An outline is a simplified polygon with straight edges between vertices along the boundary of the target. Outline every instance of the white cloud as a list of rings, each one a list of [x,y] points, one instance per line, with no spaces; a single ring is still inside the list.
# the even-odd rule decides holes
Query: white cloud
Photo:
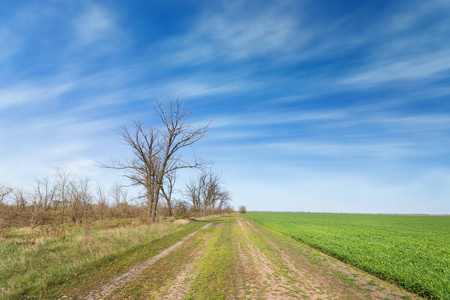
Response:
[[[213,128],[229,128],[239,126],[258,126],[296,123],[325,122],[342,120],[348,117],[348,113],[344,111],[341,110],[337,111],[308,111],[286,112],[267,111],[266,113],[259,112],[243,114],[239,114],[232,116],[223,117],[221,116],[211,118],[214,120],[212,124]]]
[[[239,91],[248,90],[254,87],[256,85],[249,82],[239,81],[232,81],[219,77],[217,81],[205,80],[201,78],[196,78],[192,75],[191,79],[182,80],[178,80],[174,82],[164,85],[162,89],[167,93],[176,95],[180,95],[184,98],[197,97],[202,97],[207,96],[224,94],[231,93]]]
[[[98,175],[101,171],[97,165],[97,163],[91,159],[85,158],[86,157],[81,157],[74,160],[72,160],[66,163],[67,167],[70,172],[78,177],[92,177]]]
[[[72,84],[64,84],[52,86],[38,86],[34,83],[35,84],[22,84],[17,86],[9,87],[0,90],[0,109],[2,109],[18,105],[34,102],[45,101],[49,101],[60,96],[69,91],[73,87]]]
[[[259,148],[269,148],[281,152],[304,156],[343,157],[350,157],[354,158],[359,157],[367,157],[391,159],[394,158],[403,158],[408,156],[425,155],[429,155],[429,152],[424,152],[414,144],[404,143],[399,142],[395,143],[366,143],[362,144],[354,143],[338,143],[316,142],[281,142],[279,143],[271,143],[260,145]]]
[[[238,1],[236,2],[228,2],[217,11],[207,11],[201,15],[189,31],[185,34],[163,42],[163,48],[174,49],[167,55],[166,60],[173,65],[187,64],[194,65],[206,63],[214,60],[223,62],[236,61],[261,57],[270,57],[277,60],[285,60],[298,55],[298,48],[309,45],[314,33],[306,29],[308,26],[301,26],[302,17],[293,13],[284,3],[277,3],[259,10],[250,7],[249,1]]]
[[[426,79],[434,76],[438,76],[440,72],[446,71],[450,69],[450,52],[446,51],[438,54],[433,53],[397,62],[383,62],[379,61],[368,67],[368,71],[363,71],[354,75],[346,79],[341,83],[348,84],[358,84],[369,85],[398,80],[411,80]]]
[[[115,27],[114,22],[110,14],[104,9],[99,6],[91,5],[86,10],[75,22],[75,28],[78,39],[81,44],[90,44],[99,40],[105,39],[111,32]]]
[[[364,65],[351,73],[348,77],[341,80],[339,84],[347,84],[365,88],[381,84],[398,84],[398,81],[425,80],[439,78],[442,72],[450,70],[450,53],[448,49],[450,45],[449,41],[450,33],[450,19],[448,15],[450,11],[450,5],[444,1],[411,1],[407,3],[401,2],[394,4],[390,11],[379,18],[377,23],[373,25],[365,32],[363,44],[368,47],[366,56],[363,62]]]

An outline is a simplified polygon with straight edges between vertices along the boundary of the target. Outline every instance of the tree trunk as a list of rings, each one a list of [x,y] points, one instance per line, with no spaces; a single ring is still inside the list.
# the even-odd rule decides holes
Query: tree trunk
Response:
[[[169,213],[169,216],[172,217],[173,216],[172,212],[171,201],[167,201]]]
[[[153,198],[151,194],[151,193],[148,192],[147,194],[148,204],[148,215],[150,220],[152,220],[152,216],[153,202]]]

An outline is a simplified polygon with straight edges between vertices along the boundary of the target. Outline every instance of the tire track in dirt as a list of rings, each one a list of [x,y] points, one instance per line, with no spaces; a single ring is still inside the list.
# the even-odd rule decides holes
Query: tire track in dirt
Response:
[[[206,254],[207,245],[211,239],[211,234],[204,239],[204,240],[198,248],[193,250],[193,252],[196,252],[194,260],[185,265],[181,271],[174,280],[170,282],[170,286],[166,286],[161,288],[161,293],[156,299],[164,300],[165,299],[184,299],[188,295],[191,285],[199,271],[199,264],[202,256]]]
[[[359,293],[355,296],[355,292],[351,287],[350,289],[338,278],[333,274],[324,274],[323,270],[316,265],[311,263],[311,261],[300,253],[293,253],[287,249],[285,245],[279,244],[262,232],[262,230],[251,223],[247,221],[246,224],[252,233],[261,237],[266,244],[276,252],[276,256],[277,264],[284,268],[285,272],[284,276],[288,277],[291,282],[302,296],[311,299],[321,299],[325,298],[334,299],[363,299],[365,295]]]
[[[238,245],[239,260],[243,263],[244,271],[248,280],[246,283],[247,288],[247,292],[253,293],[256,298],[273,299],[284,299],[283,295],[289,294],[291,291],[284,286],[289,284],[284,277],[280,276],[279,268],[258,248],[248,235],[248,230],[242,225],[241,220],[237,217],[237,221],[241,229],[243,238]],[[244,291],[239,294],[244,297],[245,293]]]
[[[84,299],[88,300],[101,299],[107,297],[122,284],[138,276],[146,269],[158,261],[171,253],[176,250],[186,241],[197,234],[198,232],[211,226],[211,222],[200,229],[186,236],[176,243],[163,251],[144,262],[134,267],[127,272],[113,279],[108,283],[104,285],[100,288],[96,290],[90,292]]]
[[[272,240],[266,236],[252,224],[246,220],[245,224],[249,228],[245,230],[250,231],[253,235],[257,235],[261,237],[265,243],[269,246],[276,252],[276,256],[279,258],[278,265],[282,265],[281,269],[286,266],[283,276],[287,277],[286,281],[290,282],[297,294],[301,294],[305,297],[312,299],[330,298],[334,293],[330,293],[326,290],[317,289],[320,285],[318,279],[313,277],[313,273],[305,268],[299,268],[295,266],[292,261],[278,245]],[[337,299],[335,296],[333,299]]]

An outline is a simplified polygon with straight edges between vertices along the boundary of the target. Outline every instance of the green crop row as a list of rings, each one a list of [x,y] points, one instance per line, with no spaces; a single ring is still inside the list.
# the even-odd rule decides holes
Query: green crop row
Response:
[[[306,243],[328,254],[377,276],[382,279],[395,283],[421,296],[432,299],[450,299],[450,217],[444,216],[371,215],[337,214],[281,213],[247,213],[245,216],[269,228]]]

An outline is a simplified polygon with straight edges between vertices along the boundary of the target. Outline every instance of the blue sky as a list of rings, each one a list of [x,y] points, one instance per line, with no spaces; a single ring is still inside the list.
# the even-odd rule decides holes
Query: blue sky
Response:
[[[96,167],[96,162],[128,157],[128,150],[117,137],[114,129],[135,119],[159,126],[153,108],[155,98],[180,97],[190,103],[192,124],[203,124],[213,119],[209,135],[194,147],[195,155],[214,162],[215,168],[222,170],[225,186],[233,193],[233,206],[246,205],[248,210],[385,213],[450,213],[450,1],[85,1],[41,1],[0,1],[0,179],[15,185],[31,186],[35,178],[51,175],[56,165],[65,164],[78,176],[86,176],[105,185],[121,180],[118,174]]]

